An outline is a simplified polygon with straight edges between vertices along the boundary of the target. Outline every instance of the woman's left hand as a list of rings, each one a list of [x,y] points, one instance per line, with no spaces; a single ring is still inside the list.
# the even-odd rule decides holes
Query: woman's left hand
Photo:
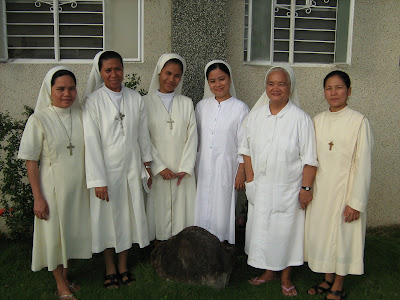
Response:
[[[350,223],[355,220],[359,219],[360,214],[359,211],[356,210],[347,205],[346,206],[343,215],[345,218],[345,222]]]
[[[235,189],[239,191],[239,190],[243,190],[245,187],[245,174],[243,169],[243,172],[240,172],[240,169],[236,175],[235,180]]]

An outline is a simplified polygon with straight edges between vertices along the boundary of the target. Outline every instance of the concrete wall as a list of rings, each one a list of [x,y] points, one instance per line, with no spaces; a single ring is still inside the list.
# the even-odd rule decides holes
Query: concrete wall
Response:
[[[400,104],[400,78],[399,74],[400,24],[398,17],[400,13],[400,6],[398,0],[356,0],[355,13],[352,65],[340,68],[351,75],[353,91],[350,101],[350,106],[366,115],[371,123],[375,139],[375,146],[370,201],[368,207],[368,225],[373,226],[400,223],[400,206],[399,202],[400,186],[400,133],[399,126]],[[147,89],[156,63],[161,54],[173,50],[185,55],[190,66],[184,83],[194,88],[186,93],[198,101],[202,95],[204,65],[210,59],[226,59],[232,67],[238,98],[244,100],[251,107],[257,100],[263,91],[264,87],[263,79],[268,67],[243,65],[243,34],[244,4],[242,0],[225,0],[220,3],[207,0],[200,1],[167,0],[144,0],[144,7],[144,62],[125,64],[126,73],[136,72],[142,79],[142,87]],[[46,64],[26,64],[0,63],[0,109],[9,111],[15,116],[19,116],[24,104],[34,106],[39,88],[45,73],[54,65]],[[322,82],[323,78],[334,67],[295,67],[302,108],[312,116],[328,108],[323,96]],[[78,78],[79,90],[82,91],[91,68],[91,64],[75,64],[71,66]],[[204,47],[204,39],[209,35],[211,41]],[[215,14],[208,10],[215,4]],[[193,29],[183,28],[192,25]],[[181,24],[182,31],[177,30]]]
[[[399,66],[400,44],[400,23],[398,19],[400,12],[399,0],[355,0],[355,11],[352,60],[351,66],[339,68],[349,73],[352,81],[352,95],[348,105],[362,113],[369,119],[374,133],[375,143],[373,158],[373,168],[371,189],[367,215],[368,219],[367,226],[374,226],[400,223],[400,123],[400,85]],[[257,101],[264,89],[263,79],[269,67],[243,65],[243,24],[244,8],[243,0],[231,0],[228,9],[229,20],[227,41],[228,43],[227,58],[233,69],[238,98],[243,100],[251,106]],[[323,94],[322,81],[325,75],[335,68],[329,67],[294,67],[296,76],[302,108],[312,116],[328,108]]]

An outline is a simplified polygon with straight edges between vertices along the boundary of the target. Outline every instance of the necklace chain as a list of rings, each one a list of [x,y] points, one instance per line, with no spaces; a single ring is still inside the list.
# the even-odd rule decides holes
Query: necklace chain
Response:
[[[71,130],[71,134],[69,135],[66,128],[59,115],[55,109],[53,105],[52,107],[58,118],[68,138],[69,144],[67,147],[67,148],[70,152],[70,155],[72,155],[72,149],[75,148],[72,144],[71,142],[72,136],[72,110],[70,107],[70,118]]]

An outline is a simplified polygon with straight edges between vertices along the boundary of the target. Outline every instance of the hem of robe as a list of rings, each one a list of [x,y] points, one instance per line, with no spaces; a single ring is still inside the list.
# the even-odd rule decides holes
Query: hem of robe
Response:
[[[130,249],[132,248],[134,244],[138,244],[140,248],[148,247],[147,246],[151,243],[149,242],[144,243],[140,244],[139,242],[132,242],[130,245],[130,246],[121,247],[117,249],[115,245],[115,244],[105,246],[104,244],[102,247],[93,247],[92,250],[93,253],[100,253],[107,249],[112,248],[114,249],[117,254]],[[120,249],[121,248],[123,249]]]
[[[281,271],[287,268],[288,267],[296,266],[300,266],[304,264],[304,261],[301,260],[297,262],[290,262],[285,266],[269,266],[265,265],[261,266],[260,265],[256,263],[252,263],[251,260],[248,260],[247,264],[255,268],[267,270],[274,271]]]
[[[206,230],[210,233],[212,234],[219,239],[220,242],[222,242],[226,241],[230,244],[234,245],[235,243],[235,236],[234,234],[233,238],[226,237],[228,238],[223,237],[223,235],[218,235],[208,228],[206,228],[200,225],[196,224],[193,226],[197,226],[202,228]]]
[[[91,255],[83,255],[79,256],[75,255],[72,257],[67,258],[61,262],[59,263],[48,263],[36,264],[35,267],[32,263],[31,268],[31,269],[33,272],[37,272],[42,270],[45,268],[47,268],[49,272],[50,272],[56,269],[59,265],[63,265],[64,269],[68,267],[68,260],[75,259],[91,259],[92,257],[92,253],[89,254]]]
[[[318,261],[308,258],[308,265],[310,269],[314,272],[319,273],[332,273],[336,274],[340,276],[353,275],[363,275],[364,273],[364,264],[357,263],[353,264],[344,264],[329,262],[322,262]]]

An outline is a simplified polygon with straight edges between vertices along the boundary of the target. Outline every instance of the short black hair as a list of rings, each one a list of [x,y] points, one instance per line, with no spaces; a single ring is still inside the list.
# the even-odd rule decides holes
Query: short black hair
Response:
[[[334,76],[338,76],[342,79],[348,89],[349,88],[351,87],[351,81],[349,75],[345,72],[339,70],[335,70],[326,75],[323,82],[323,86],[325,89],[326,82],[329,78]]]
[[[115,59],[113,58],[120,60],[122,67],[123,65],[123,61],[122,56],[118,53],[114,51],[106,51],[100,55],[98,63],[99,71],[101,70],[103,63],[103,61],[111,59]]]
[[[183,65],[182,61],[177,58],[173,58],[169,60],[164,64],[163,69],[167,64],[171,63],[179,65],[182,72],[182,74],[184,70],[182,69],[184,68]]]
[[[59,77],[66,76],[66,75],[72,77],[73,81],[74,79],[75,86],[76,84],[76,78],[74,74],[71,71],[67,70],[63,69],[65,70],[59,70],[54,73],[51,79],[51,86],[53,86],[54,85],[57,78]]]
[[[226,64],[218,62],[209,66],[206,71],[206,77],[208,80],[209,74],[210,72],[216,69],[219,69],[226,73],[229,77],[231,76],[230,73],[229,69]]]

